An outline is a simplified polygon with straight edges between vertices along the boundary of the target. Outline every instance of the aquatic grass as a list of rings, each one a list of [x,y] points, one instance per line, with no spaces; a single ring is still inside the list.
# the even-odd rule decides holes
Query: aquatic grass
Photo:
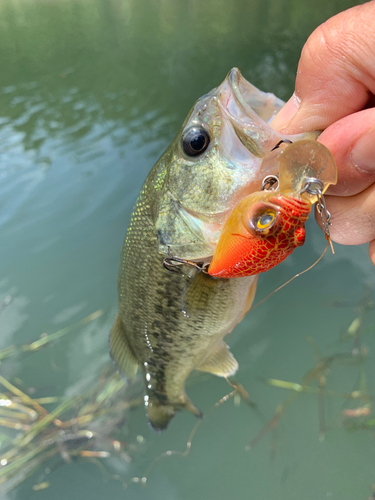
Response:
[[[90,390],[72,397],[58,397],[53,395],[41,398],[32,398],[17,386],[0,374],[0,427],[9,432],[17,431],[17,435],[12,437],[4,433],[0,435],[0,483],[2,492],[10,491],[36,472],[43,464],[58,457],[61,465],[77,458],[88,460],[106,459],[116,453],[128,461],[131,457],[126,451],[133,451],[136,446],[122,444],[113,438],[120,426],[125,422],[130,409],[141,404],[143,399],[140,395],[140,387],[132,385],[118,374],[111,364],[103,372]],[[0,351],[0,360],[26,352],[35,352],[44,347],[53,345],[54,341],[100,317],[104,311],[99,310],[94,313],[71,325],[23,346],[13,346]],[[48,481],[42,481],[34,490],[44,489],[50,485]],[[45,409],[45,405],[53,405],[52,410]],[[100,435],[95,431],[100,427]]]
[[[367,381],[366,366],[368,351],[366,347],[361,345],[361,341],[363,330],[364,316],[369,312],[374,310],[375,305],[371,295],[367,289],[361,300],[353,309],[358,314],[344,333],[340,332],[339,343],[350,341],[352,344],[349,352],[340,352],[325,356],[321,348],[317,345],[312,337],[307,336],[306,340],[313,349],[315,361],[315,365],[303,377],[301,383],[271,378],[265,378],[259,379],[264,383],[275,388],[292,391],[285,401],[277,406],[274,414],[245,448],[248,452],[271,431],[277,429],[281,417],[289,406],[303,393],[316,395],[318,399],[319,440],[324,440],[327,431],[325,421],[325,398],[341,398],[346,402],[354,399],[363,405],[354,409],[342,410],[342,426],[348,430],[372,430],[375,425],[374,417],[366,418],[371,414],[375,396],[370,394]],[[348,366],[357,366],[359,370],[359,380],[357,389],[344,393],[327,389],[327,381],[335,365]]]
[[[40,339],[36,340],[29,344],[17,345],[13,345],[6,348],[0,351],[0,362],[10,357],[18,355],[23,353],[30,352],[34,352],[44,347],[67,334],[72,332],[76,329],[81,327],[97,319],[103,314],[103,310],[100,309],[78,321],[51,334],[43,334]]]
[[[320,390],[319,388],[301,384],[277,379],[264,378],[259,380],[263,381],[266,384],[274,387],[294,391],[298,393],[319,394]],[[325,395],[329,397],[335,397],[342,398],[346,400],[352,399],[365,400],[367,401],[372,399],[370,395],[366,392],[357,391],[353,391],[350,393],[342,393],[330,390],[325,390]]]
[[[46,415],[40,420],[31,426],[30,430],[26,432],[26,434],[20,438],[15,439],[15,445],[21,448],[29,443],[41,432],[51,423],[55,422],[58,416],[59,416],[79,401],[82,397],[76,397],[71,399],[67,400],[62,403],[54,410],[50,413]],[[1,470],[0,472],[0,478],[1,476]],[[59,425],[56,426],[59,427]]]
[[[123,421],[127,411],[133,407],[140,405],[144,399],[138,396],[130,399],[127,395],[129,384],[112,370],[104,379],[100,379],[99,384],[85,394],[65,399],[49,413],[44,407],[38,408],[36,421],[32,421],[29,411],[17,411],[16,416],[21,417],[18,421],[13,411],[8,408],[8,420],[0,419],[0,425],[17,429],[21,433],[8,443],[3,443],[4,450],[0,457],[0,485],[7,484],[13,488],[36,471],[45,462],[56,456],[62,456],[63,462],[68,462],[77,457],[86,458],[106,458],[117,452],[118,446],[112,445],[114,431],[117,423]],[[108,419],[101,427],[100,437],[88,424],[96,424],[104,415]],[[96,449],[98,436],[100,443],[107,442],[112,451]],[[1,377],[3,385],[10,388],[12,393],[19,394],[17,388]],[[30,398],[22,404],[35,408],[35,402]],[[51,399],[55,402],[55,398],[48,398],[47,402]]]
[[[134,483],[145,485],[149,476],[161,459],[177,455],[185,458],[191,450],[193,439],[198,429],[204,422],[198,421],[189,435],[184,451],[169,450],[153,459],[142,477],[134,477],[126,483],[120,476],[110,474],[105,468],[105,459],[117,454],[127,463],[139,445],[121,443],[114,434],[126,420],[129,410],[142,404],[141,389],[133,396],[134,391],[127,380],[120,377],[110,365],[100,375],[92,388],[83,394],[68,398],[53,395],[34,399],[0,375],[0,383],[3,387],[0,397],[0,426],[5,429],[16,430],[19,434],[14,439],[4,434],[0,434],[0,484],[5,492],[11,490],[31,476],[45,463],[58,460],[58,466],[76,459],[89,460],[95,463],[113,479],[119,480],[125,488]],[[373,397],[369,391],[366,369],[368,354],[367,348],[361,344],[364,327],[364,315],[371,309],[364,306],[339,339],[340,344],[350,342],[350,348],[326,355],[310,336],[306,338],[313,350],[314,363],[299,382],[270,378],[257,379],[276,389],[290,392],[287,398],[276,407],[273,415],[265,424],[245,449],[250,450],[271,432],[271,453],[275,455],[277,447],[277,432],[280,421],[294,401],[303,393],[318,398],[319,439],[323,440],[327,431],[325,420],[325,399],[330,398],[341,398],[345,405],[350,401],[358,402],[356,408],[342,410],[341,426],[349,431],[375,431],[375,419],[372,414]],[[358,383],[348,392],[329,389],[329,376],[337,366],[353,366],[359,371]],[[232,379],[226,381],[235,389],[216,403],[206,417],[231,398],[237,406],[241,400],[258,413],[258,409],[243,386]],[[48,342],[34,344],[34,351],[71,331],[70,326],[49,336]],[[49,482],[43,477],[32,488],[36,491],[48,488]],[[83,325],[96,315],[90,315],[74,325]],[[54,405],[50,412],[44,405]],[[27,352],[21,347],[17,352]]]
[[[34,407],[36,411],[37,411],[43,414],[47,414],[48,412],[31,398],[29,396],[19,389],[12,384],[2,376],[0,374],[0,384],[1,384],[12,393],[20,398],[24,405],[30,405]]]

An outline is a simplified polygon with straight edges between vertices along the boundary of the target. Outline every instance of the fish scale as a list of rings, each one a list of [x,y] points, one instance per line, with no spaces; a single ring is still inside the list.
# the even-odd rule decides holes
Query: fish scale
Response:
[[[200,413],[187,398],[184,388],[185,380],[190,372],[199,365],[213,346],[231,331],[242,315],[249,289],[254,281],[254,277],[229,280],[212,278],[186,266],[178,273],[169,272],[163,266],[163,256],[159,254],[157,234],[154,228],[155,220],[147,200],[155,196],[156,191],[152,183],[153,171],[150,176],[136,203],[121,256],[121,263],[118,282],[120,299],[119,316],[121,320],[121,332],[129,347],[147,382],[146,399],[148,406],[160,407],[160,400],[168,398],[167,418],[179,408],[187,407],[199,416]],[[160,411],[160,417],[153,421],[156,428],[164,426],[165,411]]]

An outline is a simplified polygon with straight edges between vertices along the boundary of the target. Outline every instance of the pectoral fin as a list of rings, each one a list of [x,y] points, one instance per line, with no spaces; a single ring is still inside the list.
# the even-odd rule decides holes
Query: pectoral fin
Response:
[[[249,290],[248,295],[242,315],[238,322],[241,322],[242,320],[249,310],[252,304],[255,297],[255,296],[257,285],[258,276],[255,276],[252,284]]]
[[[238,363],[231,352],[230,352],[229,348],[225,342],[221,341],[214,350],[196,369],[200,371],[207,372],[211,373],[218,376],[227,377],[235,374],[238,368]]]
[[[129,344],[120,319],[117,314],[111,330],[109,338],[110,354],[120,371],[129,378],[134,378],[138,368],[138,363]]]

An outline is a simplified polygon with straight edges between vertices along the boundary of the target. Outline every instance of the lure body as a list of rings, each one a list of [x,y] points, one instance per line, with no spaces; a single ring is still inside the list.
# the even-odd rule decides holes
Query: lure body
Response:
[[[311,210],[311,204],[301,198],[281,195],[277,196],[272,192],[260,192],[249,196],[239,203],[228,219],[208,271],[211,276],[227,278],[256,275],[266,271],[280,263],[290,255],[296,247],[303,245],[305,240],[305,223]]]

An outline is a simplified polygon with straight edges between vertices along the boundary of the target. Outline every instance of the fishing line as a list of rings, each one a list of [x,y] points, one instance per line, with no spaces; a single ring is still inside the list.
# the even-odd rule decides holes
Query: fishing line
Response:
[[[321,255],[313,264],[303,271],[297,274],[287,281],[287,282],[280,286],[259,302],[250,308],[249,311],[253,310],[270,298],[270,297],[297,278],[310,270],[323,258],[329,247],[330,247],[333,255],[335,253],[330,235],[329,226],[332,225],[330,212],[327,210],[323,193],[323,185],[322,181],[314,177],[307,177],[305,181],[305,185],[300,193],[301,194],[305,192],[317,196],[316,207],[320,217],[327,242],[327,246]]]
[[[310,270],[323,258],[329,247],[330,247],[333,255],[335,253],[330,235],[329,226],[332,225],[331,220],[331,215],[326,206],[323,193],[323,185],[320,180],[312,177],[306,178],[306,183],[301,193],[305,192],[317,196],[317,210],[320,216],[327,242],[327,246],[321,255],[313,264],[303,271],[297,274],[272,292],[267,296],[248,310],[251,311],[269,299],[270,297],[297,278]],[[316,184],[318,187],[313,189],[311,186]]]
[[[156,457],[147,468],[143,476],[141,477],[133,477],[131,480],[132,483],[139,483],[146,486],[149,476],[152,471],[156,466],[157,463],[164,458],[166,458],[174,455],[178,455],[182,457],[186,457],[190,452],[192,446],[192,442],[195,435],[199,427],[202,423],[204,419],[200,419],[195,425],[189,435],[186,445],[185,451],[177,450],[170,450],[166,451]],[[224,396],[211,407],[207,414],[207,418],[208,417],[217,410],[219,406],[223,404],[236,394],[239,390],[235,389],[228,394]]]
[[[330,246],[333,250],[333,247],[330,239],[329,239],[326,247],[321,255],[313,264],[303,271],[299,273],[298,273],[286,282],[277,288],[273,291],[267,296],[259,302],[250,308],[249,311],[253,310],[266,301],[272,296],[279,291],[284,287],[293,281],[293,280],[309,271],[310,270],[323,258],[327,251]]]

